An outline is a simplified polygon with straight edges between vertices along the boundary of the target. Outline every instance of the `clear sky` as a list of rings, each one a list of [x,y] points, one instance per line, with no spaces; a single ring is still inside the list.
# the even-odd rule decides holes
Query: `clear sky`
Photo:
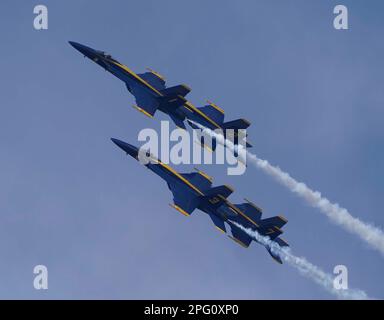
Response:
[[[193,89],[188,98],[196,105],[202,105],[207,97],[226,110],[226,120],[243,117],[253,122],[248,132],[256,153],[346,208],[362,220],[384,226],[382,199],[384,187],[384,82],[383,1],[375,1],[256,1],[252,0],[236,1],[19,1],[3,0],[2,4],[0,78],[0,298],[126,298],[131,299],[162,298],[327,299],[333,297],[288,266],[275,263],[261,246],[253,243],[249,249],[244,249],[217,231],[208,216],[198,211],[187,218],[169,207],[173,197],[164,182],[120,151],[109,139],[115,137],[135,144],[141,128],[159,128],[159,120],[168,119],[159,113],[152,120],[131,108],[134,101],[121,82],[75,51],[66,41],[73,40],[108,52],[138,73],[150,66],[166,76],[169,86],[185,82]],[[253,166],[242,176],[226,176],[226,166],[206,166],[200,167],[215,178],[215,184],[231,184],[236,190],[230,199],[239,203],[244,196],[263,207],[265,217],[282,214],[288,218],[284,236],[296,254],[302,255],[330,273],[337,264],[347,265],[349,272],[349,285],[366,291],[370,296],[384,298],[383,257],[332,223]],[[349,31],[338,31],[333,28],[333,6],[341,3],[349,8]],[[49,30],[37,31],[33,28],[33,7],[42,2],[49,11]],[[47,265],[49,273],[49,290],[38,291],[33,288],[33,267],[38,264]],[[179,166],[176,170],[188,172],[194,166]]]

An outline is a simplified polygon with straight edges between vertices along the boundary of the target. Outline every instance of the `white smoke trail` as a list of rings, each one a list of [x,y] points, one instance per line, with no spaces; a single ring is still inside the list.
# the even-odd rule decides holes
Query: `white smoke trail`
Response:
[[[384,232],[379,228],[371,224],[362,221],[352,216],[347,209],[341,207],[336,203],[331,203],[328,199],[323,197],[319,191],[314,191],[308,187],[305,183],[298,182],[287,173],[283,171],[278,167],[271,165],[268,161],[259,158],[241,146],[236,146],[230,141],[224,138],[224,136],[204,127],[197,123],[192,122],[210,136],[216,139],[217,142],[228,147],[232,151],[236,151],[243,162],[251,160],[252,163],[277,180],[277,181],[302,198],[310,205],[317,208],[323,213],[332,221],[351,233],[356,235],[373,248],[384,254]]]
[[[246,228],[236,222],[232,222],[238,227],[245,232],[251,237],[271,250],[276,255],[293,267],[297,269],[301,274],[312,280],[324,288],[325,290],[334,295],[339,299],[343,299],[364,300],[369,298],[365,292],[357,289],[336,289],[333,284],[333,276],[325,272],[305,259],[304,257],[298,257],[294,255],[288,247],[281,247],[274,241],[267,237],[261,235],[256,231]]]

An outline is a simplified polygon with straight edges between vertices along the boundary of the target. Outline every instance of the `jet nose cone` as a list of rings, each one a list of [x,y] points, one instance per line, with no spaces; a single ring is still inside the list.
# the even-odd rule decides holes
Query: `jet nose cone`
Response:
[[[135,158],[137,158],[138,154],[138,148],[123,141],[113,138],[111,138],[112,142],[128,154]]]
[[[72,41],[68,41],[70,45],[80,52],[85,56],[86,56],[91,59],[94,59],[97,54],[97,51],[91,48],[76,42]]]
[[[76,49],[80,51],[80,49],[82,45],[76,42],[72,41],[68,41],[69,44]]]

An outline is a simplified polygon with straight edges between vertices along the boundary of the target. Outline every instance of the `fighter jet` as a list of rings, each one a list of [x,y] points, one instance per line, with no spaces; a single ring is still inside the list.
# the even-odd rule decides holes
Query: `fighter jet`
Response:
[[[105,52],[97,50],[75,42],[69,41],[70,44],[81,53],[124,82],[129,92],[132,93],[136,101],[134,108],[148,116],[153,117],[156,111],[159,110],[169,115],[176,125],[185,129],[184,121],[186,116],[180,109],[186,102],[185,96],[190,92],[190,88],[185,85],[179,85],[172,87],[166,87],[164,77],[150,68],[147,73],[137,74]]]
[[[216,130],[220,130],[225,138],[229,140],[236,145],[240,143],[245,147],[252,147],[251,143],[246,139],[248,134],[244,134],[242,130],[246,129],[250,126],[250,122],[245,119],[240,119],[224,122],[225,115],[224,110],[212,102],[208,100],[206,105],[200,108],[194,108],[188,101],[184,106],[184,111],[188,124],[194,129],[198,129],[200,128],[194,124],[197,123],[204,127],[213,131]],[[202,136],[199,142],[204,146],[207,146],[213,150],[216,148],[216,142],[214,138],[211,143],[207,143],[204,141],[207,137]]]
[[[151,69],[146,72],[141,74],[137,74],[105,52],[88,47],[79,43],[69,41],[70,44],[81,53],[124,82],[128,90],[135,97],[136,103],[133,107],[148,116],[153,117],[156,111],[159,110],[169,115],[175,125],[181,128],[186,129],[184,121],[187,119],[197,122],[203,126],[213,130],[218,129],[222,129],[225,135],[225,129],[235,129],[235,141],[237,138],[237,130],[246,128],[251,124],[246,120],[242,119],[226,122],[224,122],[224,111],[212,103],[200,108],[196,107],[184,97],[192,90],[187,86],[183,84],[170,87],[166,86],[165,78],[157,72]],[[194,129],[195,127],[191,122],[190,124]],[[248,142],[246,146],[251,146]],[[239,138],[244,139],[244,137]]]
[[[237,204],[233,204],[227,199],[234,190],[226,185],[212,187],[212,178],[200,171],[189,173],[180,173],[161,161],[151,154],[149,150],[141,150],[134,146],[120,140],[112,138],[111,140],[128,155],[138,160],[142,160],[142,155],[151,160],[144,165],[167,182],[168,187],[173,195],[173,204],[169,205],[185,216],[189,216],[196,208],[208,214],[217,229],[223,233],[227,232],[225,222],[229,225],[231,232],[230,238],[243,247],[248,247],[253,239],[236,225],[236,223],[256,231],[262,235],[267,236],[283,247],[288,246],[287,242],[280,237],[283,232],[281,228],[288,222],[283,216],[277,216],[261,220],[262,210],[247,199],[245,203]],[[282,263],[281,258],[266,247],[271,256],[278,262]]]

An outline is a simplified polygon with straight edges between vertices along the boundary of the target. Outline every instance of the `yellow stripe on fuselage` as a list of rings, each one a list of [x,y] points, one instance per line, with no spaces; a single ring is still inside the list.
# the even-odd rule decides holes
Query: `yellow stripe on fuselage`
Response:
[[[191,112],[193,112],[193,110],[186,105],[184,105],[185,108]]]
[[[235,206],[230,202],[227,199],[226,202],[230,208],[231,209],[242,216],[257,227],[259,227],[259,225],[250,218],[244,213]]]
[[[156,71],[152,69],[147,67],[146,69],[150,72],[156,76],[160,79],[164,81],[164,82],[166,81],[165,77],[161,75],[161,74]]]
[[[157,163],[172,173],[178,178],[186,184],[195,191],[202,196],[204,196],[204,193],[201,191],[194,185],[185,178],[180,174],[172,168],[169,166],[163,163],[159,160],[157,160]]]
[[[216,229],[220,231],[220,232],[225,234],[226,232],[222,229],[216,226],[215,227]]]
[[[213,153],[213,152],[212,148],[211,148],[205,144],[201,144],[201,142],[194,140],[194,143],[210,152]]]
[[[207,99],[207,103],[218,111],[222,113],[223,114],[224,114],[224,110],[222,109],[214,103],[208,100]]]
[[[190,216],[190,214],[185,211],[185,210],[178,206],[173,204],[174,205],[170,204],[170,206],[179,212],[186,216]]]
[[[212,124],[218,129],[222,128],[214,121],[201,111],[190,103],[190,102],[187,101],[185,104],[185,105],[188,109],[192,109],[193,111],[197,113],[205,119]]]
[[[127,67],[124,65],[114,61],[108,61],[119,67],[132,76],[137,80],[150,89],[156,93],[161,96],[163,96],[164,95],[152,86],[146,81],[140,77],[135,73]]]
[[[140,77],[126,66],[117,62],[113,61],[109,61],[122,69],[144,85],[160,96],[163,96],[163,94],[152,86],[146,81]],[[192,110],[197,113],[204,118],[209,122],[215,126],[217,128],[221,128],[218,124],[197,108],[190,103],[191,102],[187,102],[186,101],[185,106],[191,110]]]
[[[133,109],[134,108],[145,115],[151,118],[154,118],[152,117],[154,116],[149,113],[144,109],[136,105],[133,105]]]
[[[256,209],[261,212],[263,211],[263,209],[259,207],[249,200],[245,198],[244,199],[245,201]]]
[[[209,181],[212,182],[213,180],[214,179],[205,173],[195,168],[195,169],[197,172],[199,174]]]
[[[288,246],[288,244],[284,239],[280,237],[280,240]]]

